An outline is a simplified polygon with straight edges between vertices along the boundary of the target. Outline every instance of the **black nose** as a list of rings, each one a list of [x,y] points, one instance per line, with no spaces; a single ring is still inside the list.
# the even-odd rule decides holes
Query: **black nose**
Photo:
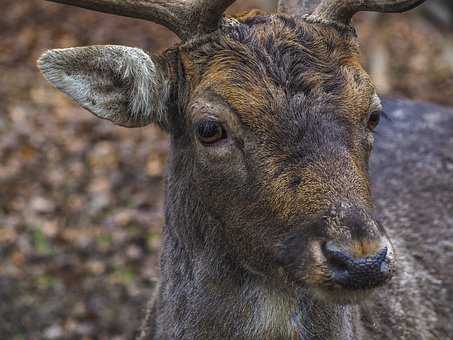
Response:
[[[354,290],[375,288],[385,283],[391,278],[392,274],[390,260],[387,255],[387,246],[374,255],[369,257],[358,258],[354,258],[341,248],[337,246],[334,242],[330,241],[323,245],[323,252],[328,262],[332,277],[332,281],[346,288]]]

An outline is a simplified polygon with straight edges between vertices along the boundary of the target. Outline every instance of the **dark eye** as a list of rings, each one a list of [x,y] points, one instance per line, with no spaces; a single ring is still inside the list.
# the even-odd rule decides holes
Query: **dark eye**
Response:
[[[377,128],[377,127],[379,124],[381,118],[382,112],[383,111],[375,111],[371,113],[368,120],[368,128],[372,131]]]
[[[223,126],[218,122],[214,120],[200,120],[196,125],[196,133],[198,138],[203,144],[208,145],[215,143],[225,138],[226,138],[226,132]]]

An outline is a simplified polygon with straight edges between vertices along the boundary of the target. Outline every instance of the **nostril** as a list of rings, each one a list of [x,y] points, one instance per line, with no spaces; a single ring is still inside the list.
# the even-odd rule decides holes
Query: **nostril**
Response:
[[[348,272],[350,265],[353,260],[349,254],[348,254],[334,243],[330,241],[323,245],[322,250],[332,270],[336,271],[336,274],[339,274],[339,272]]]
[[[346,265],[346,263],[352,261],[352,260],[351,256],[339,247],[334,243],[334,242],[330,241],[324,244],[322,248],[324,254],[327,259],[331,262],[338,264]]]

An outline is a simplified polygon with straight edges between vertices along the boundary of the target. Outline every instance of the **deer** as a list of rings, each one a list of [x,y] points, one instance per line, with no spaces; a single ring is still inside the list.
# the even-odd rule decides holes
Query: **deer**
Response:
[[[131,47],[108,45],[49,50],[38,61],[39,68],[50,83],[92,114],[122,127],[135,128],[156,124],[170,135],[170,151],[166,180],[165,217],[161,245],[161,278],[140,331],[139,339],[242,339],[247,340],[382,339],[447,339],[452,337],[453,285],[452,223],[453,181],[447,170],[448,150],[453,149],[453,113],[445,110],[435,115],[430,106],[420,109],[410,103],[381,100],[374,85],[361,63],[358,36],[351,20],[357,12],[405,12],[422,4],[424,0],[279,0],[277,13],[267,14],[256,10],[232,17],[223,14],[235,0],[52,0],[52,2],[155,22],[174,32],[182,41],[159,56]],[[390,131],[375,158],[371,158],[376,133],[380,129]],[[396,125],[382,118],[387,105]]]

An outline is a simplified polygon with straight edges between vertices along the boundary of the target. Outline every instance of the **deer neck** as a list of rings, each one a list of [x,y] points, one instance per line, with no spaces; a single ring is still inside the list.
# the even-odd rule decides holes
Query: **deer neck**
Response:
[[[173,329],[169,339],[265,339],[274,340],[354,339],[352,326],[355,318],[355,306],[341,306],[324,303],[317,299],[308,291],[301,289],[288,290],[251,273],[231,268],[232,264],[219,259],[223,255],[210,252],[195,254],[184,249],[179,242],[168,241],[163,254],[162,278],[159,314],[166,316],[164,330]]]
[[[169,183],[167,193],[166,227],[163,232],[163,243],[161,259],[161,284],[158,310],[159,326],[163,328],[157,332],[159,339],[277,339],[281,340],[336,339],[352,339],[352,307],[333,305],[321,302],[306,290],[284,287],[279,283],[269,281],[265,278],[247,270],[230,257],[220,231],[221,224],[212,217],[198,200],[190,196],[190,186],[186,187],[177,183]]]

